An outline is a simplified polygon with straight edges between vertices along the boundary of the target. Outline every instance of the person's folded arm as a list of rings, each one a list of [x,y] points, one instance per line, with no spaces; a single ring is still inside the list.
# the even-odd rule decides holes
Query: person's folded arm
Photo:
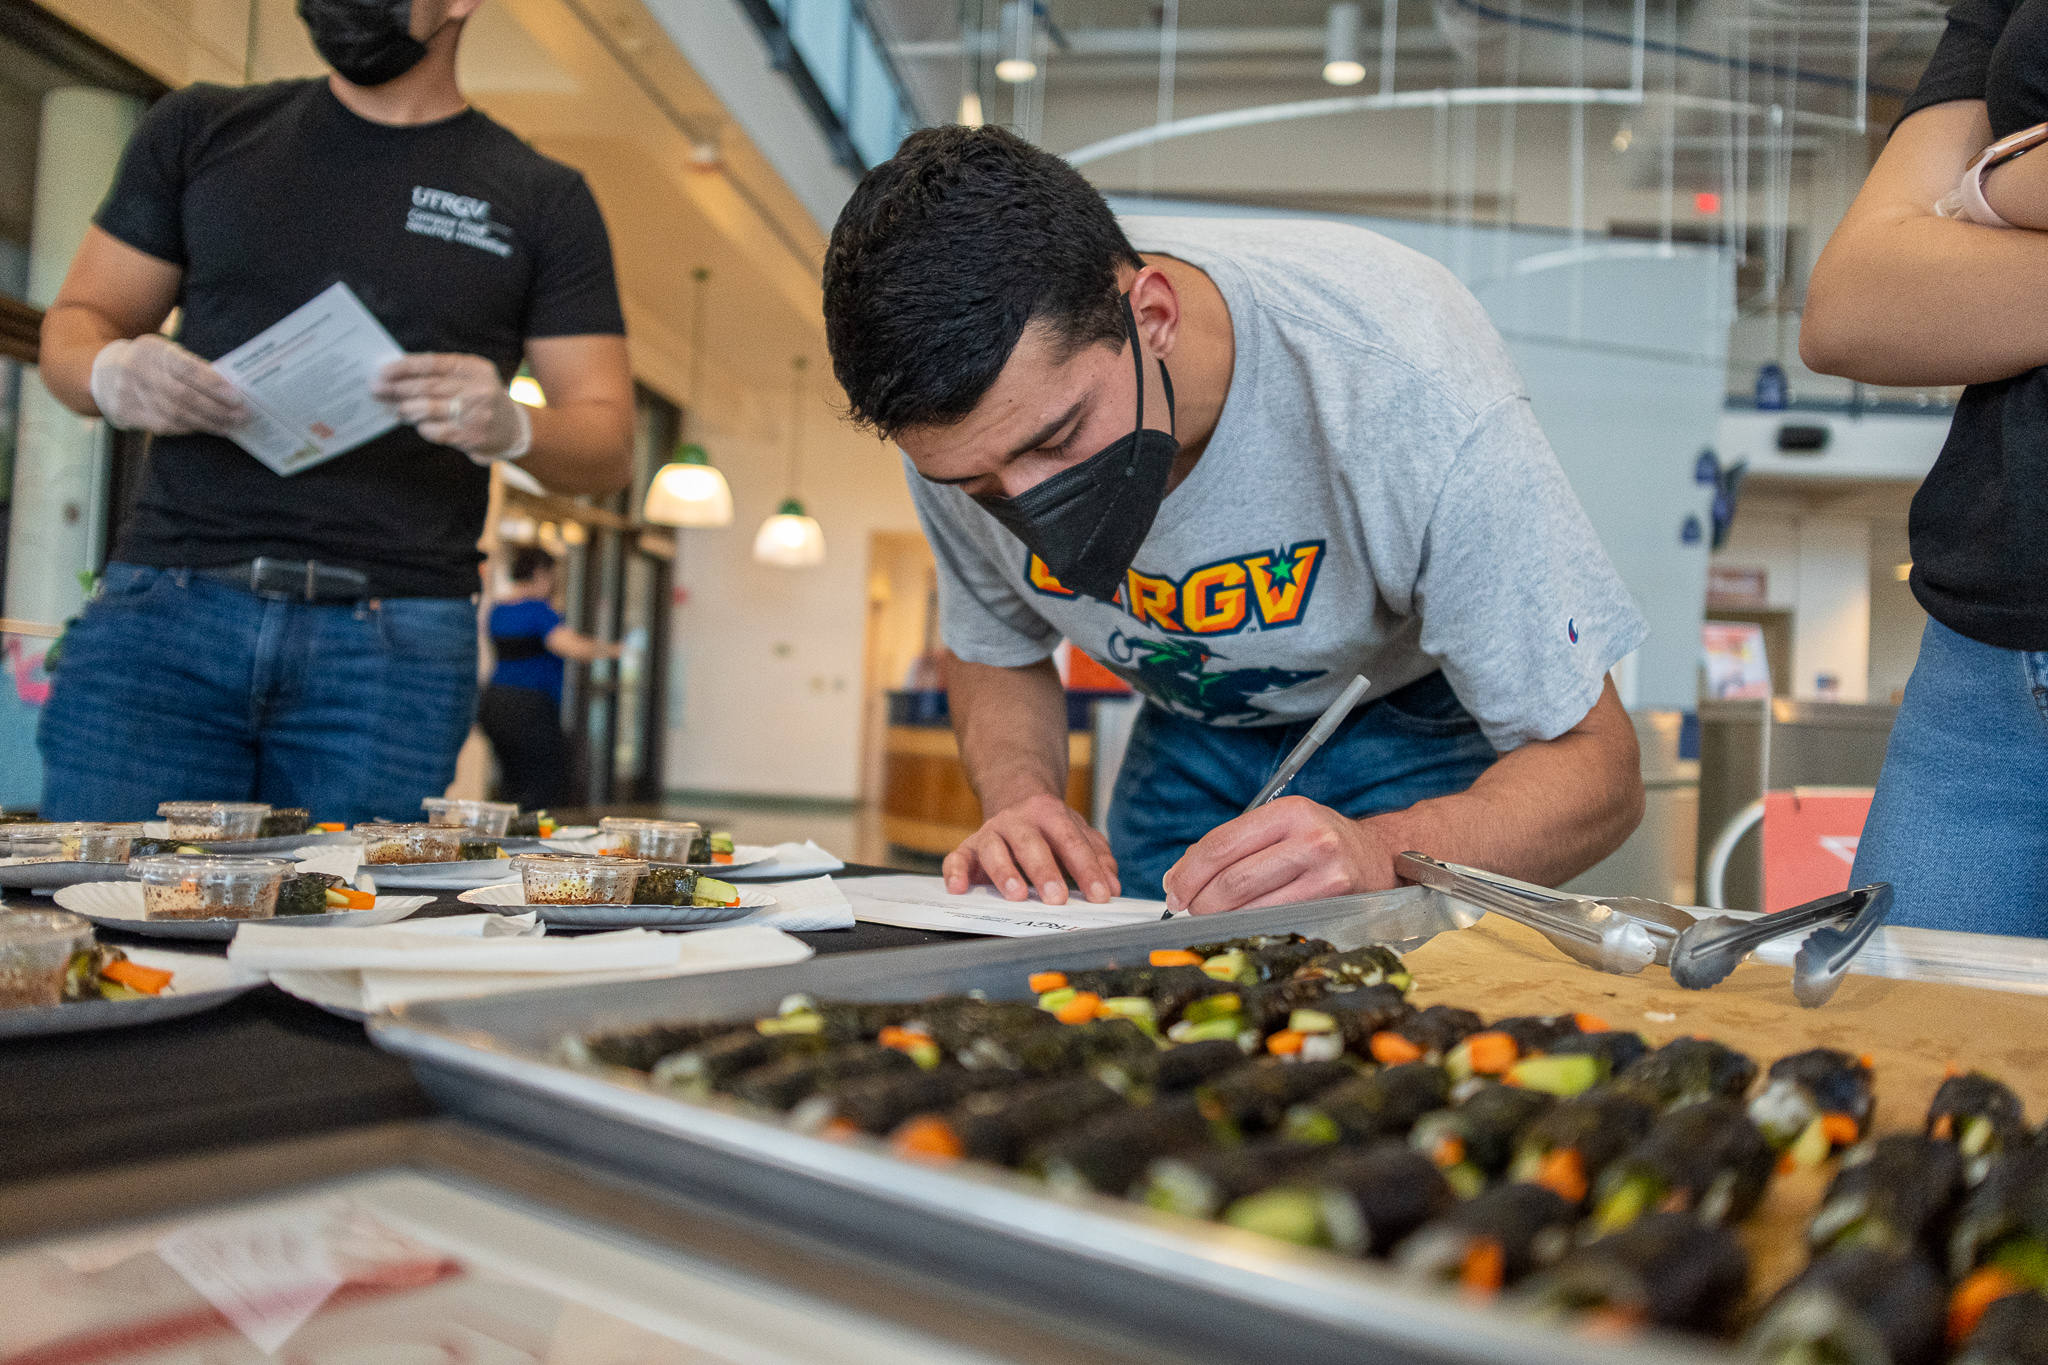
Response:
[[[1582,873],[1620,846],[1639,824],[1645,807],[1639,751],[1632,724],[1610,679],[1592,709],[1577,725],[1553,739],[1529,743],[1504,754],[1464,792],[1416,803],[1407,809],[1354,820],[1303,797],[1285,797],[1218,827],[1191,848],[1163,879],[1170,907],[1201,914],[1388,889],[1401,883],[1393,859],[1410,850],[1551,886]]]
[[[568,494],[607,494],[625,487],[631,479],[634,403],[631,371],[626,341],[623,336],[588,335],[528,339],[526,353],[534,377],[546,396],[548,406],[531,411],[533,445],[519,464],[553,491]]]
[[[1891,137],[1851,208],[1836,229],[1812,272],[1801,322],[1800,357],[1813,370],[1876,385],[1929,386],[1993,382],[2048,363],[2048,315],[2038,304],[2048,293],[2048,232],[1987,227],[1935,215],[1934,204],[1954,187],[1971,160],[1992,141],[1985,103],[1974,99],[1933,105],[1905,119]],[[2006,193],[2001,181],[2013,175],[2013,199],[2022,198],[2022,185],[2048,169],[2027,166],[2031,154],[1995,171],[1985,183],[1994,196]]]

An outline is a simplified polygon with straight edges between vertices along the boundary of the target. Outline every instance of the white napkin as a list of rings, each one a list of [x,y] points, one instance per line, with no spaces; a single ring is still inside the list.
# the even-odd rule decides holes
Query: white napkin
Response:
[[[297,860],[297,872],[302,874],[317,873],[339,876],[345,884],[353,885],[362,862],[363,844],[354,841],[338,844],[306,847],[295,851],[293,855]]]
[[[733,869],[722,875],[722,879],[736,881],[812,875],[840,871],[846,864],[811,840],[800,843],[787,842],[774,846],[775,856],[762,862]]]
[[[255,971],[387,968],[404,971],[575,973],[672,967],[679,958],[682,937],[634,929],[569,938],[480,937],[464,938],[409,932],[399,927],[364,929],[300,928],[253,921],[240,925],[227,953],[231,963]]]
[[[976,886],[957,897],[946,890],[943,877],[901,875],[850,879],[842,884],[857,919],[911,928],[1002,936],[1026,936],[1154,922],[1167,917],[1165,902],[1120,898],[1096,906],[1075,895],[1065,906],[1047,906],[1034,895],[1021,903],[1005,900],[992,887]]]
[[[724,922],[722,926],[768,925],[781,930],[797,932],[853,928],[855,921],[853,908],[842,888],[828,875],[812,879],[775,885],[767,890],[776,898],[777,904],[757,910],[741,918]]]

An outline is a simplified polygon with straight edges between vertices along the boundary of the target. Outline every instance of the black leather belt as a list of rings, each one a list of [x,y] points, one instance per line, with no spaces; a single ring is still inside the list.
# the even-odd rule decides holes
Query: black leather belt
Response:
[[[319,603],[360,602],[371,597],[368,575],[358,570],[312,561],[294,561],[265,557],[236,564],[193,568],[191,574],[268,599]]]

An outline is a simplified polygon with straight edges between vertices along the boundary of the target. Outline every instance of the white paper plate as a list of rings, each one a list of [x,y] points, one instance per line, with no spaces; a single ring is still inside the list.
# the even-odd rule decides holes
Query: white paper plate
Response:
[[[170,1020],[215,1007],[262,983],[263,976],[241,973],[223,958],[209,954],[177,952],[158,949],[129,948],[123,951],[137,964],[175,973],[172,983],[157,997],[128,1001],[95,1000],[33,1009],[0,1010],[0,1039],[65,1034]]]
[[[732,870],[743,868],[772,859],[777,855],[775,847],[736,844],[732,861],[728,863],[691,863],[686,866],[715,874],[721,869]]]
[[[673,927],[727,922],[778,904],[777,900],[764,892],[742,889],[738,906],[705,907],[597,905],[529,905],[524,899],[524,887],[516,883],[464,891],[457,898],[465,902],[502,909],[534,910],[547,923],[575,927]]]
[[[0,859],[0,887],[21,890],[49,891],[77,883],[99,881],[124,881],[128,879],[127,863],[90,863],[63,861],[36,862],[11,859]]]
[[[143,888],[139,882],[88,882],[60,889],[54,897],[58,905],[102,926],[154,937],[218,940],[230,940],[239,926],[249,920],[221,918],[190,920],[151,920],[144,917]],[[371,927],[396,922],[433,902],[430,896],[379,896],[371,909],[302,916],[284,916],[261,922],[299,927]]]
[[[420,891],[460,891],[509,881],[516,884],[517,875],[508,858],[456,862],[396,864],[362,863],[358,872],[370,875],[379,889],[391,888]]]

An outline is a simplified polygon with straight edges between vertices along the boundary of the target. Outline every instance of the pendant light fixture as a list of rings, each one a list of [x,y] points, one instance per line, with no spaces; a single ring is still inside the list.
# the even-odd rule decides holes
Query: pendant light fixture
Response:
[[[661,468],[650,482],[643,509],[643,519],[649,523],[679,527],[716,528],[731,526],[734,517],[731,493],[723,474],[709,462],[708,454],[700,444],[683,440],[677,447],[670,462]],[[699,412],[704,351],[705,291],[710,272],[701,266],[692,272],[694,286],[689,391],[681,422],[685,433]]]
[[[1036,17],[1034,0],[1008,0],[1002,11],[1004,37],[1008,39],[1008,54],[996,62],[994,73],[998,80],[1008,84],[1017,85],[1028,83],[1037,77],[1039,69],[1035,56]]]
[[[776,513],[765,520],[756,536],[752,553],[757,561],[787,568],[811,567],[824,562],[825,544],[819,523],[808,515],[796,495],[799,480],[803,382],[807,359],[800,356],[795,358],[790,423],[789,495],[780,504]]]
[[[1364,80],[1366,71],[1359,58],[1359,33],[1363,9],[1359,3],[1338,3],[1330,5],[1326,18],[1326,50],[1322,76],[1327,83],[1339,86],[1356,85]]]

